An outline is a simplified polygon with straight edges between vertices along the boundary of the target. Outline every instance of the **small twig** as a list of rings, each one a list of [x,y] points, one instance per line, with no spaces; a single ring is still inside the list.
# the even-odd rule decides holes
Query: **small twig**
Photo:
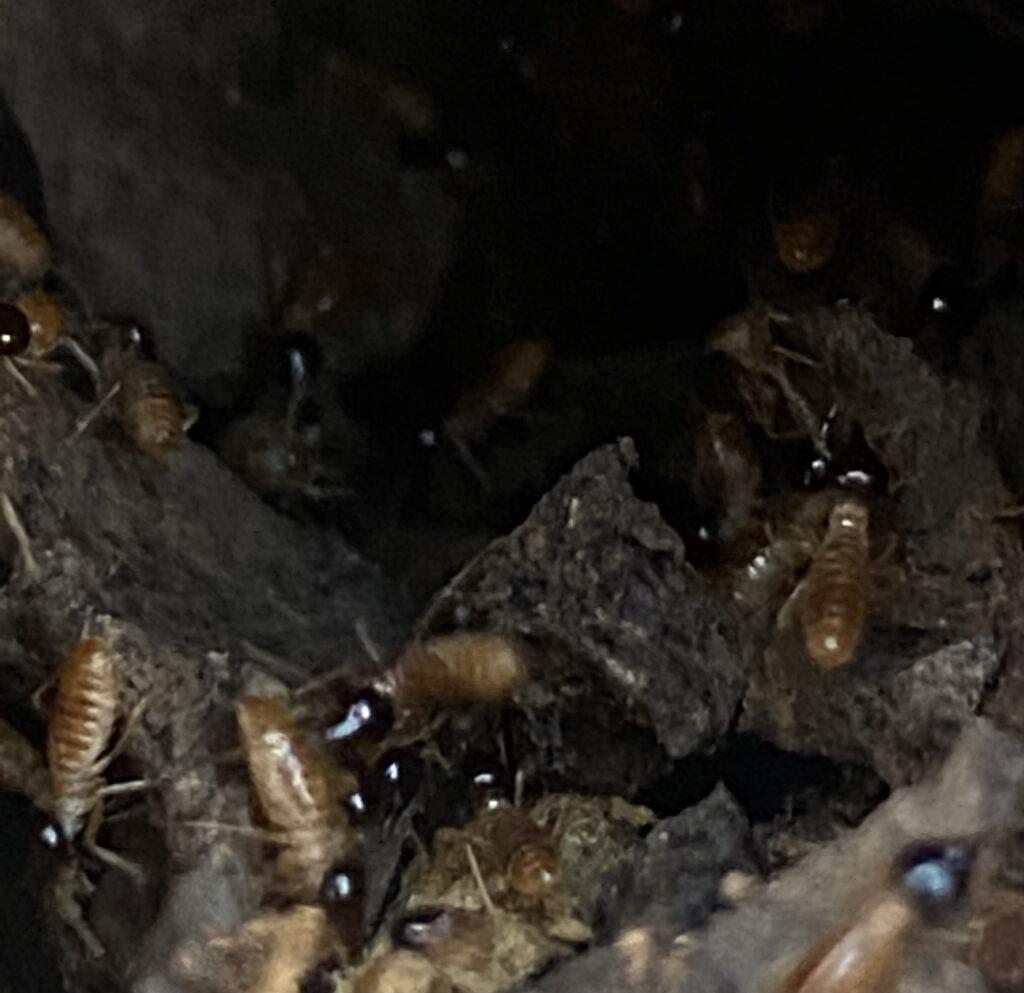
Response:
[[[480,893],[482,901],[489,915],[495,916],[496,910],[487,889],[474,852],[471,844],[466,841],[465,848],[468,862],[473,876]]]
[[[34,399],[38,398],[39,394],[37,390],[21,372],[11,357],[5,357],[4,362],[9,373],[28,395]]]
[[[83,417],[79,419],[72,434],[67,437],[66,441],[70,442],[82,434],[92,423],[110,402],[121,390],[121,383],[119,380],[97,403],[93,410]]]
[[[0,507],[5,521],[18,542],[24,561],[27,572],[31,575],[35,576],[39,574],[40,568],[32,552],[29,537],[12,502],[6,493],[0,493]]]

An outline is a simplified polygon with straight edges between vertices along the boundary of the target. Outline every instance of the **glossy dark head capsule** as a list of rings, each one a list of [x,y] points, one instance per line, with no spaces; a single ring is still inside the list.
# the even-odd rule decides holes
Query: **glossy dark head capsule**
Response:
[[[392,927],[392,940],[396,945],[412,949],[419,950],[451,936],[453,925],[453,918],[450,909],[442,906],[423,906],[404,914]]]
[[[0,355],[7,356],[13,356],[18,355],[26,351],[31,341],[31,331],[29,323],[24,313],[16,306],[6,303],[0,303]]]
[[[364,937],[365,893],[365,871],[361,860],[357,855],[333,866],[324,875],[320,891],[320,898],[331,924],[337,932],[349,953],[354,955],[362,945]]]
[[[903,890],[913,901],[921,913],[927,917],[934,917],[952,909],[963,894],[967,884],[973,859],[973,852],[969,846],[963,844],[925,841],[910,845],[902,852],[897,861],[899,884]]]
[[[324,740],[331,744],[350,744],[360,741],[381,741],[393,725],[393,712],[390,702],[374,690],[369,687],[343,693],[340,701],[342,717],[328,725],[324,732]]]

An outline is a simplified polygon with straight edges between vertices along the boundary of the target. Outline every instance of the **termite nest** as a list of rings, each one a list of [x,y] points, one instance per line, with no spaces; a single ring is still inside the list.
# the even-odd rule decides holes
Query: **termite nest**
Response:
[[[998,0],[856,4],[849,0],[579,0],[480,5],[302,1],[123,13],[58,10],[48,1],[6,18],[0,73],[0,818],[7,885],[0,921],[28,934],[0,950],[0,989],[64,988],[206,993],[560,990],[1024,990],[1024,969],[1013,939],[1024,918],[1021,634],[1024,183],[1020,17]]]

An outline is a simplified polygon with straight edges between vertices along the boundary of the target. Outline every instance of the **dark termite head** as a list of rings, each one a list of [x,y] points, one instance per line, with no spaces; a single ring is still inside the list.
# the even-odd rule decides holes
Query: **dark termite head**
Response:
[[[923,918],[929,921],[938,920],[955,908],[966,889],[975,855],[975,845],[969,842],[919,841],[907,846],[896,858],[893,871],[897,886],[906,894]]]
[[[451,908],[440,906],[423,906],[408,912],[396,921],[392,928],[392,941],[398,946],[419,950],[429,946],[437,942],[451,937],[453,930],[453,914]]]
[[[320,901],[324,907],[331,925],[337,932],[350,955],[354,955],[362,945],[365,931],[365,900],[366,886],[365,871],[360,855],[356,854],[332,866],[325,872],[320,889]]]
[[[0,355],[7,356],[19,355],[27,350],[31,341],[31,328],[25,314],[20,308],[8,303],[0,303]]]
[[[55,851],[69,848],[69,836],[66,832],[63,825],[56,821],[50,821],[39,831],[39,838],[46,847]]]
[[[352,745],[364,741],[381,741],[392,727],[394,720],[392,704],[384,695],[369,687],[364,687],[354,690],[345,684],[339,692],[337,701],[341,716],[326,727],[323,733],[324,740],[330,744]]]

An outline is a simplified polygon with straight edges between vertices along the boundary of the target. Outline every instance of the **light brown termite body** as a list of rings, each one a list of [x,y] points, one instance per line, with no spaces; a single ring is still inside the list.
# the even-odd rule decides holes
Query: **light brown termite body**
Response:
[[[498,353],[490,371],[482,380],[461,396],[452,413],[444,422],[444,430],[448,436],[465,444],[479,442],[488,434],[495,422],[522,407],[530,397],[548,367],[551,351],[550,345],[543,340],[515,339]]]
[[[19,295],[15,302],[16,306],[21,309],[29,323],[31,334],[30,344],[25,354],[29,358],[39,360],[51,354],[61,342],[65,321],[64,309],[53,295],[39,288]]]
[[[533,900],[542,899],[555,891],[561,881],[561,861],[557,846],[549,830],[539,825],[522,809],[510,806],[498,806],[481,812],[466,830],[479,860],[483,871],[503,875],[511,889],[521,896]]]
[[[0,720],[0,790],[17,792],[26,796],[41,810],[49,810],[52,805],[52,795],[50,777],[43,755],[26,739],[6,721]]]
[[[39,281],[48,273],[51,263],[51,250],[49,242],[42,230],[20,202],[10,195],[0,192],[0,268],[8,280],[22,285]]]
[[[863,911],[849,927],[827,936],[814,946],[778,987],[776,993],[874,993],[884,988],[884,984],[892,978],[902,962],[907,938],[918,921],[918,915],[908,900],[897,891],[886,893]]]
[[[851,660],[859,644],[868,606],[870,573],[869,550],[869,512],[865,501],[853,495],[839,498],[832,508],[825,537],[811,564],[805,580],[799,612],[807,652],[811,659],[824,668],[831,669],[844,665]]]
[[[709,351],[725,354],[738,366],[740,391],[752,417],[770,437],[778,439],[798,437],[819,441],[821,418],[814,413],[805,397],[794,386],[786,367],[787,360],[810,367],[816,365],[815,361],[774,343],[771,322],[786,323],[789,318],[765,305],[758,305],[724,319],[713,331],[708,342]],[[780,427],[780,422],[790,422]]]
[[[102,775],[107,763],[104,756],[111,739],[118,710],[117,655],[103,639],[84,636],[77,642],[60,670],[53,714],[48,728],[47,755],[52,787],[54,816],[65,839],[70,840],[79,834],[87,817],[97,805],[103,784]]]
[[[118,378],[120,387],[117,399],[122,427],[131,440],[148,456],[157,461],[165,461],[182,447],[190,416],[171,380],[159,364],[147,361],[136,361],[125,364]]]
[[[839,221],[832,213],[811,211],[777,222],[774,229],[774,242],[778,259],[789,272],[800,275],[819,271],[831,262],[835,254],[839,239]]]
[[[271,829],[273,841],[282,847],[276,863],[280,884],[298,900],[314,900],[318,894],[325,874],[337,858],[353,847],[355,839],[342,810],[338,776],[315,742],[302,731],[285,705],[274,698],[249,696],[236,703],[236,713],[249,773],[261,810]]]
[[[375,688],[393,699],[396,711],[428,711],[434,708],[464,706],[476,703],[498,703],[509,699],[530,682],[529,668],[523,649],[512,640],[497,635],[458,633],[410,643],[400,653],[395,662],[375,684]]]
[[[266,912],[245,922],[233,931],[209,934],[183,942],[173,951],[169,964],[171,979],[196,993],[298,993],[304,976],[331,950],[324,910],[318,906],[299,904],[280,912]]]

